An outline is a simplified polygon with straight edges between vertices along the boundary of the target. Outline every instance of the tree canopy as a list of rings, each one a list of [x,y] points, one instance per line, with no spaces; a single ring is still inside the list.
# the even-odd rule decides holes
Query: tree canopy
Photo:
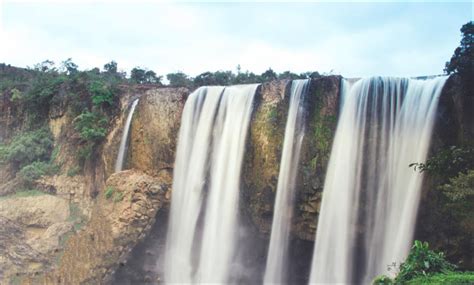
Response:
[[[470,21],[462,26],[460,30],[462,34],[462,38],[460,44],[460,46],[455,49],[454,53],[449,62],[446,63],[445,70],[446,74],[456,73],[460,76],[463,82],[466,93],[468,95],[474,96],[474,29],[474,22]]]

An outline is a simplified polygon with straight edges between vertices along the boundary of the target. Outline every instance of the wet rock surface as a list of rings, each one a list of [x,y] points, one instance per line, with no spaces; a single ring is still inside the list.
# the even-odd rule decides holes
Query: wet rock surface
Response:
[[[291,81],[279,81],[263,84],[257,98],[256,106],[249,131],[249,142],[247,146],[243,168],[243,191],[244,210],[248,212],[250,217],[262,234],[268,236],[270,232],[272,223],[274,202],[277,188],[280,162],[290,95]],[[300,158],[297,180],[295,203],[292,232],[294,236],[304,240],[314,241],[317,219],[321,202],[324,179],[336,126],[339,107],[340,84],[341,76],[329,76],[312,80],[308,92],[304,100],[306,123]]]

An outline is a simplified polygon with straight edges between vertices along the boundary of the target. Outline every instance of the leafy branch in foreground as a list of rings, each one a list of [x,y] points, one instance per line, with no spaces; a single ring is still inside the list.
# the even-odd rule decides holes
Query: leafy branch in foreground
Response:
[[[452,146],[442,150],[437,153],[430,158],[424,163],[419,163],[417,162],[409,164],[409,167],[413,167],[414,171],[425,172],[441,176],[441,177],[448,178],[456,176],[460,172],[465,172],[469,169],[474,169],[474,147],[470,146]]]
[[[444,253],[430,250],[427,242],[423,242],[416,240],[408,256],[404,262],[400,264],[397,276],[393,279],[384,275],[379,276],[375,278],[372,284],[377,285],[404,284],[417,284],[412,282],[421,278],[426,278],[424,279],[435,277],[438,279],[442,276],[447,276],[456,275],[457,284],[468,284],[468,280],[472,280],[473,276],[471,273],[467,272],[468,273],[455,272],[456,266],[448,262],[445,258]]]

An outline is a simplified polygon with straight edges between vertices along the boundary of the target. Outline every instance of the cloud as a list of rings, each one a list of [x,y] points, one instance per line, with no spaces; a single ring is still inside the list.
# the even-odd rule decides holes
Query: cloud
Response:
[[[22,66],[32,65],[48,58],[58,62],[70,57],[82,68],[101,67],[110,60],[116,60],[121,68],[129,70],[136,66],[148,67],[161,74],[180,70],[192,75],[207,71],[235,69],[238,63],[244,69],[260,73],[270,67],[279,72],[287,70],[298,72],[313,70],[340,73],[346,76],[390,75],[409,76],[441,73],[445,61],[449,59],[460,38],[459,27],[470,19],[470,3],[459,4],[437,3],[398,4],[394,3],[375,4],[371,3],[354,4],[342,3],[258,3],[178,3],[155,4],[147,2],[133,3],[78,2],[73,0],[74,4],[56,3],[17,4],[9,3],[0,6],[0,61]]]

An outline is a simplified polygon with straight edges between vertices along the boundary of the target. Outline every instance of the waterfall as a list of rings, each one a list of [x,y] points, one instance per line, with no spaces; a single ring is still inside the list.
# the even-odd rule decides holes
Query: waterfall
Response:
[[[230,268],[235,251],[235,237],[238,226],[238,204],[241,168],[246,137],[253,106],[253,99],[258,85],[241,85],[226,87],[201,87],[189,96],[183,112],[178,144],[174,175],[172,199],[165,256],[165,282],[170,283],[178,282],[182,283],[211,282],[224,283],[228,282]],[[202,226],[198,226],[201,220]]]
[[[387,266],[395,262],[399,263],[405,259],[411,246],[420,196],[422,175],[407,166],[413,162],[424,162],[428,152],[439,95],[447,78],[441,77],[424,80],[374,77],[358,80],[355,84],[343,79],[342,86],[342,95],[343,103],[325,181],[322,204],[318,224],[310,278],[310,283],[359,283],[368,284],[375,277],[386,272]]]
[[[131,123],[135,109],[139,101],[139,99],[135,99],[132,104],[125,123],[120,144],[118,153],[115,166],[115,172],[118,172],[123,170],[124,163],[126,151],[127,149],[127,142],[128,140]]]
[[[303,96],[305,96],[310,80],[293,80],[291,88],[291,94],[288,115],[285,130],[285,134],[278,181],[273,217],[271,236],[265,271],[264,280],[264,284],[275,283],[286,283],[286,273],[287,251],[289,240],[293,211],[293,201],[295,189],[295,183],[298,167],[301,146],[304,134],[304,123]]]

